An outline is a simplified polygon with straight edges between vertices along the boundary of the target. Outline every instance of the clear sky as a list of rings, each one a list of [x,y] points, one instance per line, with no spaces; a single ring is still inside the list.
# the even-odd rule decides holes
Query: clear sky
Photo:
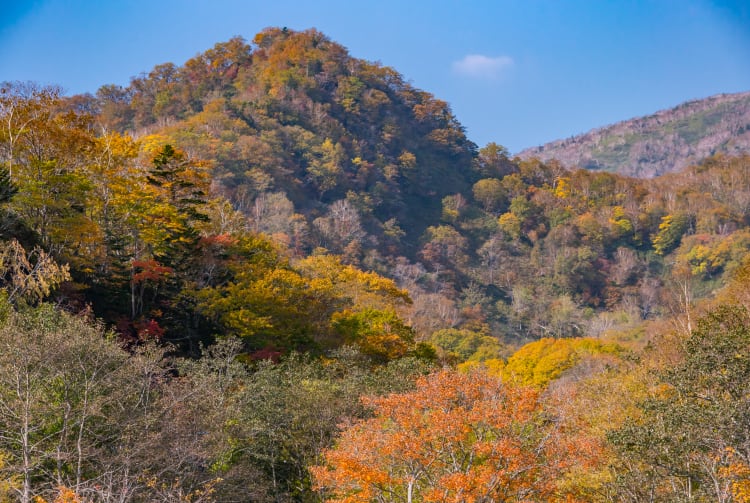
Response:
[[[131,77],[167,61],[181,64],[194,55],[238,34],[248,40],[265,27],[276,26],[300,30],[314,27],[349,49],[350,55],[393,67],[414,85],[448,102],[472,141],[482,146],[491,141],[505,145],[511,152],[679,104],[684,101],[716,94],[750,90],[750,0],[719,1],[695,0],[297,0],[0,0],[0,81],[25,80],[61,85],[69,94],[95,91],[105,83],[127,85]]]

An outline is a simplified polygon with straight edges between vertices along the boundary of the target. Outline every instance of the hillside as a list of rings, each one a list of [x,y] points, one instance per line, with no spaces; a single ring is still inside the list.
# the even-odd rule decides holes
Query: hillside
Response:
[[[676,107],[647,116],[628,120],[596,129],[570,138],[523,150],[518,156],[525,159],[536,157],[545,161],[556,159],[566,166],[572,168],[578,167],[646,178],[679,171],[714,154],[736,155],[750,152],[750,92],[734,94],[723,94],[703,99],[686,102]]]
[[[261,194],[284,194],[285,202],[275,196],[262,211],[272,213],[290,201],[299,212],[323,218],[331,202],[346,200],[347,208],[356,208],[367,233],[382,234],[384,223],[404,229],[414,240],[440,212],[440,200],[451,191],[467,189],[476,178],[471,165],[477,147],[468,140],[447,103],[409,85],[396,70],[352,57],[345,48],[315,30],[300,32],[271,28],[257,34],[250,44],[238,38],[222,43],[179,66],[168,62],[132,80],[129,87],[103,86],[95,97],[82,97],[108,128],[140,137],[156,134],[186,147],[195,156],[212,160],[215,188],[238,207],[246,207]],[[352,236],[334,236],[319,245],[340,252],[352,241]],[[256,222],[260,231],[285,232],[264,220]]]
[[[163,63],[123,87],[104,85],[95,96],[63,96],[58,88],[27,83],[0,83],[0,502],[165,502],[480,501],[613,502],[747,501],[750,493],[750,255],[750,155],[714,155],[694,165],[649,180],[514,157],[494,142],[477,149],[445,102],[410,85],[393,69],[358,59],[316,30],[300,32],[270,28],[247,42],[240,38],[221,43],[181,65]]]
[[[128,337],[154,332],[191,353],[220,335],[241,335],[252,351],[326,350],[345,342],[341,316],[361,316],[371,303],[382,311],[380,324],[403,327],[404,340],[436,343],[449,359],[481,358],[541,337],[594,335],[668,314],[675,283],[688,267],[695,298],[709,295],[742,263],[747,234],[748,157],[712,158],[698,166],[649,182],[608,173],[567,170],[558,163],[510,158],[503,148],[493,143],[479,149],[467,138],[447,103],[406,83],[396,70],[349,56],[346,49],[315,30],[300,32],[271,28],[256,35],[250,44],[239,37],[219,44],[179,66],[168,62],[134,78],[128,87],[104,86],[93,96],[58,97],[54,90],[9,88],[7,94],[28,114],[39,131],[9,135],[5,150],[18,193],[9,203],[11,213],[21,220],[25,247],[41,246],[69,268],[72,278],[64,302],[86,305]],[[382,298],[360,305],[348,290],[375,280],[370,273],[396,282],[377,291]],[[371,349],[384,358],[391,349]],[[456,349],[467,340],[472,349]]]

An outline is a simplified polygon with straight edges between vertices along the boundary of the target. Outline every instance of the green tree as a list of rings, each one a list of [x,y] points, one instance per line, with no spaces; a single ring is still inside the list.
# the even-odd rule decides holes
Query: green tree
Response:
[[[300,354],[292,354],[276,363],[267,360],[259,362],[251,369],[239,363],[236,357],[242,351],[243,343],[228,338],[207,350],[204,359],[186,364],[184,372],[188,380],[181,387],[191,411],[183,417],[175,416],[186,427],[193,421],[192,431],[205,433],[195,438],[205,447],[201,451],[214,476],[222,478],[215,488],[216,500],[221,501],[251,498],[255,501],[313,501],[308,466],[315,462],[322,450],[331,446],[341,423],[366,415],[367,411],[359,399],[360,395],[383,394],[405,391],[412,388],[416,377],[427,372],[429,368],[422,360],[404,358],[374,368],[369,358],[351,348],[336,351],[324,360]]]
[[[475,200],[482,204],[484,210],[488,212],[495,212],[500,211],[507,200],[502,183],[499,179],[493,178],[485,178],[475,183],[472,189]]]
[[[478,362],[486,360],[499,358],[503,350],[503,345],[497,338],[466,329],[447,328],[436,331],[429,337],[429,342],[438,348],[438,354],[447,361],[459,363],[469,361],[474,361]]]
[[[742,307],[723,304],[699,319],[694,330],[684,342],[684,361],[660,374],[661,386],[653,396],[641,403],[641,417],[626,421],[623,427],[610,433],[609,439],[632,469],[621,473],[616,486],[625,500],[633,501],[648,493],[653,501],[744,501],[737,492],[750,483],[750,396],[747,385],[750,374],[750,314]]]
[[[57,486],[66,486],[79,495],[107,491],[120,492],[129,489],[136,480],[127,477],[129,456],[138,452],[139,446],[123,440],[134,437],[148,423],[142,421],[152,396],[150,380],[157,377],[155,361],[139,356],[129,357],[99,326],[88,323],[84,318],[70,316],[46,305],[16,313],[3,300],[4,308],[0,330],[0,452],[5,453],[2,475],[15,481],[13,489],[19,502],[30,503],[36,496],[47,497]]]
[[[392,309],[383,310],[366,308],[360,311],[355,312],[347,310],[335,313],[332,317],[332,327],[341,337],[346,344],[353,345],[358,348],[365,354],[380,362],[385,362],[405,356],[414,346],[414,330],[404,323]]]
[[[202,210],[207,201],[208,178],[201,164],[188,159],[185,154],[166,144],[152,159],[153,166],[147,178],[148,182],[157,189],[157,203],[152,210],[152,224],[160,228],[164,233],[159,244],[165,248],[155,250],[156,257],[165,260],[170,265],[183,268],[189,264],[197,245],[199,234],[196,223],[208,221],[208,217]]]
[[[477,158],[477,163],[478,171],[484,176],[497,178],[501,178],[518,169],[509,158],[510,156],[506,148],[491,141],[484,147],[480,149]]]

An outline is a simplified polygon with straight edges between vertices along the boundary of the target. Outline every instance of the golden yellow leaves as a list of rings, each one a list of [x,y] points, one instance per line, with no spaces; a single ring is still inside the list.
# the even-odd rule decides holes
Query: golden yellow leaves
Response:
[[[35,304],[50,294],[51,290],[70,278],[68,265],[60,265],[54,261],[50,255],[37,246],[29,254],[17,240],[13,239],[6,242],[0,243],[0,276],[9,301],[15,303],[22,300],[30,304]]]

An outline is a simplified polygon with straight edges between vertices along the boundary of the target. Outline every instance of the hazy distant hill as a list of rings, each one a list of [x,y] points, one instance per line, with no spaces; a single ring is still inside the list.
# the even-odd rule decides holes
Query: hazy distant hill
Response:
[[[524,150],[518,154],[523,158],[537,157],[545,161],[554,158],[569,167],[581,167],[594,170],[601,170],[645,178],[676,171],[716,153],[735,155],[750,152],[750,92],[734,94],[723,94],[699,100],[690,101],[668,110],[664,110],[651,115],[592,130],[584,134]]]

